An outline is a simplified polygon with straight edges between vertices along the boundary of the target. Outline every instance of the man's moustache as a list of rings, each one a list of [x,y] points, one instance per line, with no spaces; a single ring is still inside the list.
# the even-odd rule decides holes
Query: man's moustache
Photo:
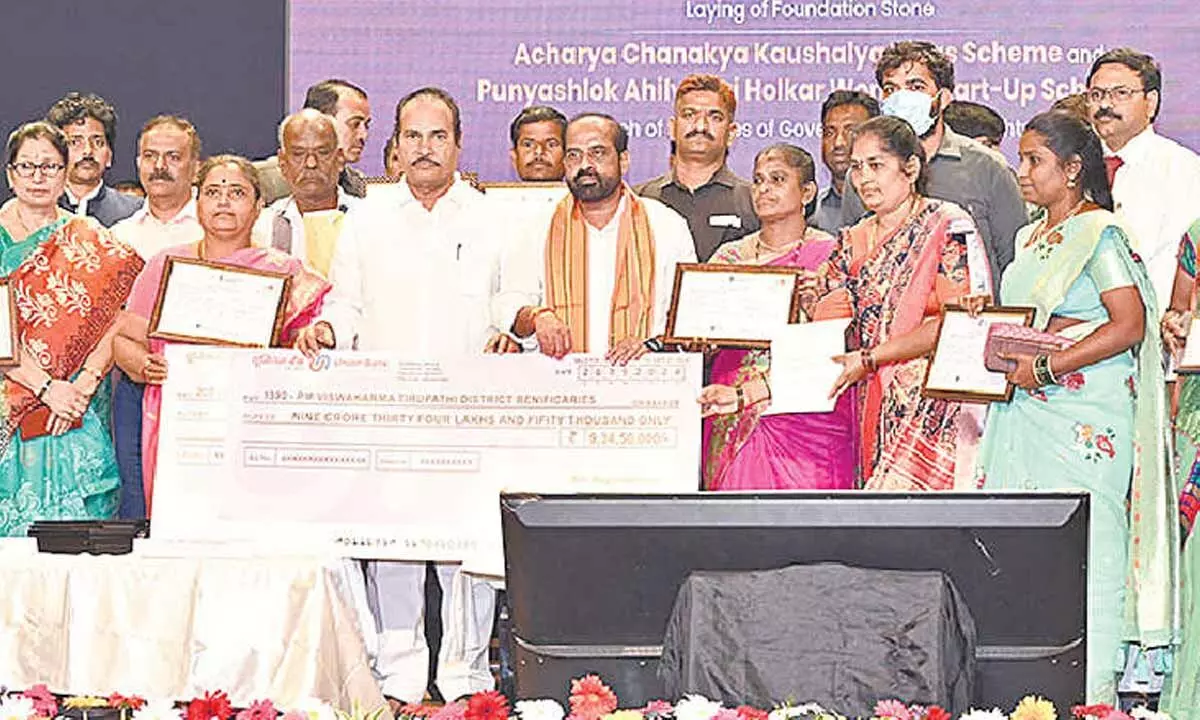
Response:
[[[1094,119],[1098,120],[1106,117],[1121,121],[1122,117],[1114,111],[1106,108],[1100,108],[1094,115]]]
[[[689,138],[696,136],[702,136],[711,140],[715,140],[715,136],[703,130],[696,130],[687,134],[686,137]]]
[[[586,177],[590,177],[599,180],[599,174],[593,171],[581,170],[576,175],[574,178],[575,181],[578,181]]]
[[[158,180],[172,182],[176,179],[168,172],[164,171],[160,172],[156,171],[151,174],[148,179],[152,181]]]

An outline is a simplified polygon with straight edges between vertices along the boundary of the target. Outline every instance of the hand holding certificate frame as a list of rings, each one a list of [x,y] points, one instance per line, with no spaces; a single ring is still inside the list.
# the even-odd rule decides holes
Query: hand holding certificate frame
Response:
[[[664,342],[676,344],[700,343],[721,347],[766,349],[777,329],[802,320],[797,287],[797,269],[784,267],[681,263],[677,265]]]
[[[1194,312],[1184,313],[1181,321],[1188,330],[1182,353],[1174,370],[1180,374],[1200,374],[1200,342],[1197,338],[1200,331],[1200,317],[1196,316]]]
[[[997,401],[1007,402],[1012,398],[1013,386],[1007,380],[1005,373],[989,371],[985,366],[984,355],[989,327],[995,323],[1007,323],[1028,326],[1033,322],[1034,308],[997,306],[987,308],[972,317],[964,307],[948,304],[944,309],[936,345],[927,369],[923,392],[924,396],[964,402],[981,403]]]
[[[288,275],[190,258],[171,257],[167,260],[148,330],[151,337],[188,343],[257,348],[271,347],[276,344],[282,327],[284,307],[291,281]]]

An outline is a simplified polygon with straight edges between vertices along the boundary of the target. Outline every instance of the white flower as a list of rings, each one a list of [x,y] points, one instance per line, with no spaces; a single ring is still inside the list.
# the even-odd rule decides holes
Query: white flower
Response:
[[[816,703],[806,703],[806,704],[794,706],[785,706],[777,708],[771,711],[768,716],[768,720],[789,720],[790,718],[807,715],[819,717],[830,717],[835,718],[840,717],[836,713],[832,713]]]
[[[675,720],[710,720],[722,707],[721,703],[705,698],[699,694],[686,695],[676,704],[674,714]]]
[[[1008,715],[998,708],[994,707],[989,710],[980,710],[972,708],[966,713],[960,716],[959,720],[1008,720]]]
[[[563,720],[565,713],[563,706],[553,699],[538,699],[536,700],[522,700],[515,703],[514,710],[521,720]]]
[[[1137,706],[1131,710],[1129,714],[1134,718],[1138,720],[1170,720],[1170,715],[1166,713],[1153,711],[1144,706]]]
[[[300,701],[292,710],[305,714],[311,720],[338,720],[337,712],[332,706],[318,699],[312,698],[307,698]]]
[[[172,701],[160,699],[148,702],[139,709],[132,712],[131,716],[131,720],[182,720],[183,714],[181,710],[176,709]]]
[[[11,695],[4,698],[0,703],[0,720],[27,720],[34,715],[34,704],[32,699],[18,695]]]

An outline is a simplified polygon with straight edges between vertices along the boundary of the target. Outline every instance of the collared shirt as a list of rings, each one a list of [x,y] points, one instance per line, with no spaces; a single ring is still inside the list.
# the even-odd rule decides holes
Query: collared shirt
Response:
[[[707,182],[692,191],[676,181],[673,170],[634,189],[637,194],[657,200],[676,211],[686,219],[694,241],[695,252],[701,262],[705,262],[722,243],[735,240],[759,229],[759,221],[753,209],[750,183],[734,174],[725,164]]]
[[[306,220],[291,195],[276,201],[261,212],[252,231],[252,244],[258,247],[271,247],[299,258],[310,268],[323,276],[327,275],[328,267],[322,268],[321,257],[309,257],[310,249],[305,232]],[[337,209],[328,212],[346,213],[359,199],[349,195],[339,186],[337,194]],[[328,258],[335,252],[335,246],[318,254]]]
[[[195,197],[193,197],[175,216],[165,221],[158,219],[150,210],[149,202],[130,216],[112,227],[114,235],[134,248],[143,259],[150,259],[163,250],[178,245],[198,242],[204,238],[204,232],[198,220]]]
[[[623,198],[612,219],[601,229],[587,224],[587,312],[589,352],[600,353],[607,351],[611,319],[611,308],[616,270],[616,253],[621,214],[625,211],[627,199]],[[691,233],[687,224],[680,215],[655,199],[642,197],[654,244],[655,272],[651,335],[658,335],[664,332],[674,283],[675,267],[678,263],[695,263],[696,256]],[[536,224],[527,224],[517,241],[505,248],[502,261],[501,288],[520,296],[534,296],[534,301],[526,304],[538,305],[545,302],[545,248],[550,229],[551,215],[542,214]],[[505,329],[510,328],[516,312],[514,308],[511,315],[496,317]]]
[[[817,208],[808,219],[808,224],[826,232],[835,235],[843,226],[842,207],[843,201],[842,195],[838,194],[832,184],[819,199]]]
[[[144,205],[144,201],[138,198],[120,193],[101,183],[83,197],[76,199],[68,187],[59,199],[59,206],[77,215],[94,217],[104,227],[111,227],[120,221],[129,217]]]
[[[1152,127],[1148,127],[1114,154],[1105,147],[1105,156],[1116,155],[1124,162],[1115,173],[1112,189],[1116,214],[1127,223],[1132,234],[1131,244],[1144,261],[1156,294],[1160,313],[1169,306],[1176,269],[1177,252],[1181,238],[1193,221],[1200,217],[1200,156],[1172,140],[1156,134]]]
[[[1013,173],[998,154],[970,138],[955,133],[947,127],[940,147],[928,166],[928,186],[925,196],[955,203],[968,212],[974,220],[987,253],[993,280],[993,288],[998,288],[1002,273],[1014,257],[1016,231],[1030,221]],[[848,226],[857,222],[864,213],[863,205],[853,188],[848,183],[843,201],[843,223]]]
[[[510,320],[520,306],[534,304],[534,298],[517,294],[499,295],[500,251],[514,225],[503,217],[505,210],[457,176],[449,189],[428,211],[412,194],[407,182],[377,186],[347,213],[328,276],[333,286],[320,317],[332,325],[338,347],[374,351],[403,352],[408,356],[428,358],[479,353],[498,326],[493,320],[493,306]]]

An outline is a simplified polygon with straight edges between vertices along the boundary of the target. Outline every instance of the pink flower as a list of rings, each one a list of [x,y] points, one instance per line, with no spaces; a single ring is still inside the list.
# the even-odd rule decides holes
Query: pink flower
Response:
[[[279,713],[270,700],[252,701],[250,707],[237,713],[236,720],[274,720],[278,717]]]
[[[893,699],[891,700],[881,700],[877,702],[872,715],[878,718],[892,718],[895,720],[914,720],[911,712],[908,707],[898,700]]]
[[[582,678],[572,680],[569,700],[571,711],[571,716],[577,720],[597,720],[601,717],[616,710],[618,705],[617,699],[614,692],[596,675],[588,675]]]
[[[742,720],[767,720],[769,716],[769,711],[759,709],[751,706],[743,705],[736,709],[737,713]]]
[[[1060,382],[1065,388],[1071,391],[1077,391],[1085,386],[1085,378],[1083,374],[1079,372],[1073,372],[1060,379]]]
[[[281,720],[309,720],[308,716],[304,713],[297,710],[290,710],[284,714]]]
[[[508,700],[500,692],[493,690],[474,693],[468,700],[465,715],[466,720],[508,720],[509,714]]]
[[[1103,452],[1110,458],[1115,457],[1115,450],[1108,435],[1097,435],[1095,439],[1096,447]]]
[[[671,703],[663,700],[650,700],[647,704],[640,712],[645,716],[650,717],[668,717],[673,715],[674,709]]]
[[[465,720],[466,708],[466,704],[460,701],[448,703],[438,710],[431,716],[431,720]]]
[[[737,710],[728,708],[722,708],[713,715],[712,720],[741,720],[741,717]]]
[[[53,718],[58,714],[58,707],[56,698],[49,691],[45,684],[37,684],[22,693],[23,697],[27,698],[33,701],[34,709],[37,716]]]

